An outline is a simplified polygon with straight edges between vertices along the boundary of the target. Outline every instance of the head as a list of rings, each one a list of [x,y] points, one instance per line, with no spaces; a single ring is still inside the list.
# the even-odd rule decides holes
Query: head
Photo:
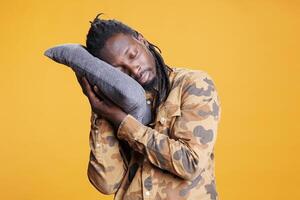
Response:
[[[91,23],[91,26],[87,35],[86,45],[89,52],[93,55],[105,61],[133,78],[146,90],[152,90],[157,87],[158,97],[158,105],[164,100],[169,92],[170,85],[167,71],[169,67],[165,64],[161,55],[157,52],[156,47],[161,52],[159,48],[148,41],[137,31],[117,20],[106,20],[100,19],[97,17],[103,13],[99,13]]]

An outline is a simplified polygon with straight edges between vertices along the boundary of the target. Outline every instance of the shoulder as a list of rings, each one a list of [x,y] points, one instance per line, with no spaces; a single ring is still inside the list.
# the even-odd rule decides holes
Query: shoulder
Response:
[[[180,85],[184,86],[183,87],[182,89],[189,86],[197,84],[197,87],[208,87],[216,89],[216,87],[214,81],[212,77],[207,71],[198,69],[191,69],[180,67],[174,67],[173,70],[174,75],[173,84],[177,86]]]
[[[172,87],[173,89],[176,88],[179,90],[180,95],[182,99],[180,100],[183,102],[189,101],[190,102],[206,103],[211,102],[215,102],[215,104],[220,105],[221,103],[218,95],[217,88],[215,84],[215,82],[212,77],[207,71],[203,70],[195,69],[180,68],[176,67],[178,68],[173,68],[174,76]]]

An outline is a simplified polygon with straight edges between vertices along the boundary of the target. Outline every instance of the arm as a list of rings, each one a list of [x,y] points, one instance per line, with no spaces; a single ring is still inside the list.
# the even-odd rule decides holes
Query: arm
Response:
[[[90,144],[90,156],[87,173],[89,180],[96,189],[102,193],[107,194],[111,194],[115,193],[119,186],[126,172],[127,168],[127,161],[122,155],[122,149],[120,146],[119,142],[115,136],[113,128],[110,123],[103,118],[98,118],[96,114],[92,111],[91,122],[91,127],[89,140]]]
[[[114,129],[110,123],[104,118],[94,112],[95,105],[102,105],[103,99],[96,97],[96,94],[92,90],[90,85],[87,80],[76,73],[77,80],[82,88],[83,93],[87,96],[92,108],[92,114],[90,119],[91,125],[89,141],[91,152],[90,150],[90,155],[87,172],[88,178],[91,183],[96,189],[102,193],[107,194],[112,194],[116,192],[119,187],[122,180],[127,170],[128,163],[122,149],[121,144],[116,138],[114,133]],[[110,108],[111,104],[110,103],[109,106],[105,105]],[[115,111],[117,108],[115,106]]]
[[[145,126],[128,114],[121,123],[118,130],[117,135],[119,139],[126,140],[132,148],[146,155],[149,161],[156,166],[184,179],[190,180],[193,178],[205,168],[213,150],[217,134],[217,127],[220,117],[220,112],[217,92],[211,79],[207,73],[196,73],[187,79],[183,87],[181,95],[181,115],[176,118],[173,127],[169,127],[170,131],[169,135],[163,134],[152,128]]]

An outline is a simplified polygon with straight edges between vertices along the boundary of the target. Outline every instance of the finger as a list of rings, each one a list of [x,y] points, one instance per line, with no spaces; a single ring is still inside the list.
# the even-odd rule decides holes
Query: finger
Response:
[[[76,73],[76,76],[77,80],[79,83],[81,87],[82,91],[84,94],[85,95],[87,96],[86,91],[86,87],[82,80],[82,76],[80,76],[80,75]]]
[[[103,93],[95,84],[93,88],[95,90],[93,91],[97,94],[96,95],[102,98],[103,97],[105,97],[104,93]]]
[[[103,101],[103,98],[97,86],[95,84],[93,88],[96,95],[99,99]]]
[[[100,100],[95,94],[91,88],[91,86],[87,79],[84,77],[82,77],[82,81],[86,89],[86,92],[89,99],[92,104],[95,104],[101,102]]]
[[[93,88],[95,92],[95,93],[104,98],[106,97],[104,93],[103,93],[95,84]]]
[[[82,80],[85,84],[89,84],[90,86],[90,84],[88,80],[85,76],[82,76]]]
[[[87,79],[85,79],[87,78],[83,76],[82,79],[82,81],[84,85],[87,90],[87,91],[91,91],[91,87]]]
[[[82,88],[82,89],[85,94],[85,87],[83,83],[82,78],[84,76],[82,76],[77,73],[75,73],[77,80]]]
[[[96,85],[93,87],[97,97],[99,98],[107,104],[109,105],[113,105],[115,103],[105,95]]]
[[[98,93],[99,91],[98,87],[95,85],[94,88],[95,92]]]

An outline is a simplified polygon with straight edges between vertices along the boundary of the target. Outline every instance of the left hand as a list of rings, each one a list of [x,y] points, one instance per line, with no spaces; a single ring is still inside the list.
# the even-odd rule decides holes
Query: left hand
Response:
[[[122,109],[107,98],[95,84],[94,88],[94,92],[90,84],[86,78],[84,77],[77,76],[77,78],[82,88],[84,94],[87,96],[91,106],[92,110],[97,114],[102,116],[111,122],[117,128],[118,128],[120,124],[127,115]]]

